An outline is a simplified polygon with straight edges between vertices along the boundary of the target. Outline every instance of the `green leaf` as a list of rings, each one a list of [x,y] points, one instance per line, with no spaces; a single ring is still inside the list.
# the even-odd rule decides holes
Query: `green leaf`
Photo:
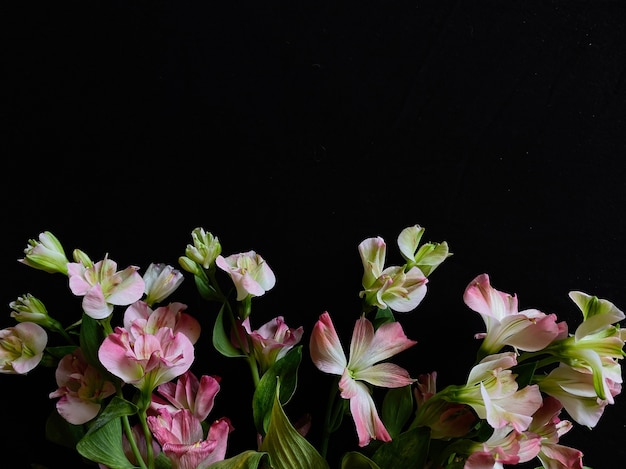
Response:
[[[329,469],[328,463],[308,441],[294,429],[284,412],[278,398],[280,394],[280,386],[278,383],[274,400],[268,432],[263,440],[260,450],[269,453],[272,469]]]
[[[96,431],[101,427],[105,426],[110,420],[119,420],[120,417],[133,415],[137,413],[138,409],[136,405],[124,399],[117,396],[114,396],[109,403],[89,428],[88,435]]]
[[[395,322],[395,317],[391,309],[387,308],[383,309],[378,308],[373,322],[374,328],[377,329],[383,324],[391,322]]]
[[[231,458],[216,462],[209,466],[210,469],[269,469],[270,467],[267,453],[247,450]]]
[[[89,429],[86,435],[80,440],[76,446],[77,451],[86,458],[92,461],[106,465],[111,469],[121,469],[134,468],[135,466],[128,461],[124,453],[122,445],[122,436],[121,417],[132,415],[137,412],[137,407],[130,402],[115,396],[98,417]]]
[[[85,433],[84,426],[71,424],[61,417],[56,410],[51,412],[46,421],[45,428],[46,439],[54,443],[74,450],[78,441],[83,437]]]
[[[257,431],[263,435],[266,433],[270,418],[276,391],[276,379],[278,378],[281,384],[279,400],[281,404],[285,404],[292,398],[297,386],[297,378],[298,368],[301,362],[302,356],[302,345],[292,348],[284,357],[274,363],[270,369],[266,371],[259,382],[253,397],[253,417]]]
[[[194,279],[196,287],[198,291],[202,298],[208,301],[216,301],[220,298],[215,289],[210,283],[204,271],[200,271],[202,275],[194,275]]]
[[[227,357],[245,357],[245,355],[231,343],[229,334],[225,330],[223,322],[223,318],[224,304],[220,309],[215,322],[213,330],[212,339],[214,347],[223,355]]]
[[[383,401],[382,410],[382,419],[384,424],[393,439],[401,432],[408,420],[412,416],[414,409],[413,396],[410,384],[399,388],[393,388],[388,390]]]
[[[384,444],[374,453],[371,459],[381,467],[385,468],[402,467],[424,467],[427,459],[430,441],[430,430],[426,427],[417,427],[399,435],[391,441]]]
[[[102,329],[98,321],[83,313],[80,334],[80,347],[87,362],[101,371],[103,368],[98,359],[98,350],[103,338]]]
[[[380,467],[373,461],[361,453],[354,451],[345,454],[341,462],[341,469],[380,469]]]
[[[517,375],[516,380],[520,389],[530,384],[534,375],[537,366],[537,362],[533,361],[534,362],[525,363],[515,366],[512,371]]]
[[[133,469],[136,467],[129,462],[124,453],[122,445],[122,432],[121,421],[118,419],[113,419],[93,432],[89,432],[84,438],[79,441],[76,447],[77,451],[84,457],[94,462],[103,464],[112,469]]]
[[[72,353],[76,350],[77,346],[73,345],[65,345],[61,346],[47,347],[46,351],[56,359],[60,360],[67,355]]]

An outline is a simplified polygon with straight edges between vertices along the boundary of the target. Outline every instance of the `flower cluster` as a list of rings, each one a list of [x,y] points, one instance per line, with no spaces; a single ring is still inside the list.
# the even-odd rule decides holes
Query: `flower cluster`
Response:
[[[82,457],[101,469],[330,468],[326,455],[331,438],[343,424],[354,426],[356,449],[344,452],[340,468],[387,469],[397,467],[463,469],[500,468],[536,460],[546,469],[582,469],[582,451],[563,445],[559,439],[576,424],[593,428],[621,390],[625,335],[618,324],[626,315],[609,301],[575,290],[568,295],[583,315],[575,331],[554,315],[535,309],[519,309],[517,296],[494,289],[487,273],[476,276],[463,291],[464,304],[484,320],[484,330],[473,334],[478,344],[475,362],[464,383],[437,388],[437,373],[414,374],[391,360],[417,343],[406,335],[399,320],[418,307],[425,297],[430,275],[451,255],[447,242],[422,242],[424,228],[416,224],[403,229],[396,240],[404,265],[387,265],[387,243],[380,237],[367,238],[357,245],[363,268],[360,312],[356,315],[349,349],[345,350],[330,313],[322,312],[310,330],[309,344],[302,344],[305,327],[290,327],[281,315],[255,329],[252,303],[272,289],[277,280],[268,262],[254,250],[223,256],[219,238],[201,228],[195,228],[178,266],[152,263],[142,273],[139,266],[120,267],[108,257],[94,262],[85,252],[75,248],[70,261],[61,242],[48,230],[29,240],[20,263],[45,272],[67,276],[70,293],[80,298],[80,310],[73,318],[54,319],[41,300],[28,293],[9,303],[16,325],[0,330],[0,372],[25,375],[38,366],[53,367],[56,384],[47,394],[57,404],[46,431],[74,437],[71,444]],[[218,375],[194,375],[195,346],[201,335],[200,321],[180,302],[171,300],[186,274],[192,275],[200,297],[213,306],[213,347],[227,359],[245,361],[254,385],[250,416],[257,432],[248,449],[233,455],[229,450],[229,436],[237,424],[228,417],[211,415],[222,381]],[[330,375],[332,388],[325,417],[291,421],[284,409],[297,390],[297,375],[305,349],[318,371]],[[323,429],[321,441],[316,446],[306,437],[315,424]],[[49,334],[55,334],[63,345],[49,345]]]

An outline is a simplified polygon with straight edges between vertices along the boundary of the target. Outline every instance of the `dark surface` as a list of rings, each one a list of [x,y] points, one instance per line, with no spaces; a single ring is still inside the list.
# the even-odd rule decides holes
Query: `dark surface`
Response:
[[[5,226],[1,263],[5,283],[0,295],[6,314],[1,327],[13,325],[7,304],[27,291],[41,298],[59,318],[71,323],[73,299],[64,281],[16,264],[28,240],[49,229],[70,249],[77,247],[100,259],[106,252],[122,266],[133,264],[146,268],[151,260],[176,264],[197,225],[217,234],[227,254],[255,248],[277,273],[277,286],[255,306],[260,322],[282,313],[290,325],[305,327],[305,342],[316,317],[325,309],[338,318],[346,338],[358,311],[361,267],[356,247],[363,238],[380,235],[388,241],[390,262],[398,258],[394,240],[402,228],[416,223],[426,227],[426,240],[449,242],[454,255],[431,276],[428,295],[418,310],[402,320],[408,335],[419,343],[402,358],[414,374],[437,369],[441,384],[464,381],[476,348],[472,336],[483,324],[462,302],[462,290],[477,274],[488,272],[496,288],[519,295],[520,306],[555,313],[574,327],[581,319],[566,293],[576,289],[608,299],[625,310],[626,170],[626,3],[620,1],[528,2],[497,1],[342,2],[153,2],[133,1],[33,2],[1,7],[5,57],[2,195]],[[55,388],[52,377],[39,368],[26,377],[0,376],[4,426],[1,449],[50,468],[78,467],[79,459],[44,441],[43,415],[54,407],[46,395]],[[597,469],[612,468],[626,457],[626,404],[620,395],[593,431],[577,427],[561,441],[584,451],[586,464]],[[207,340],[198,363],[223,376],[215,417],[239,408],[231,444],[251,446],[245,410],[247,383],[240,380],[244,369],[216,360]],[[293,404],[293,414],[319,406],[319,392],[326,395],[326,379],[307,363],[302,370],[300,391]],[[181,290],[181,299],[204,315],[189,280]],[[210,311],[202,318],[205,331],[211,330]],[[349,427],[344,440],[355,438]]]

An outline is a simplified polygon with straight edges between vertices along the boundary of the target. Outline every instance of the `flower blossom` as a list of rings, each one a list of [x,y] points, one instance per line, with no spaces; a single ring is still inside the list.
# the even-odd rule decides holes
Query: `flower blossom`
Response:
[[[532,416],[542,404],[542,397],[538,385],[529,385],[520,389],[510,368],[516,365],[517,361],[513,352],[507,352],[499,354],[491,355],[482,360],[471,369],[466,385],[462,386],[451,386],[449,397],[451,401],[467,404],[473,408],[481,419],[486,419],[491,426],[496,429],[509,425],[519,432],[526,430],[532,421]]]
[[[578,423],[591,428],[595,427],[603,413],[605,408],[614,397],[621,392],[621,384],[608,379],[604,381],[603,386],[608,388],[607,395],[611,399],[602,399],[597,396],[593,374],[589,372],[581,372],[563,363],[538,381],[541,391],[559,400],[569,415]]]
[[[147,421],[149,428],[161,446],[163,452],[172,463],[172,469],[205,469],[215,462],[223,460],[226,453],[228,435],[232,429],[229,418],[221,418],[212,423],[205,439],[200,421],[186,408],[172,413],[165,408],[161,408],[156,415],[148,416]]]
[[[558,444],[560,438],[574,427],[569,420],[560,420],[559,415],[563,407],[561,403],[556,399],[547,395],[544,399],[542,407],[533,415],[533,421],[529,427],[528,431],[540,437],[540,450],[537,456],[545,469],[583,469],[583,465],[582,461],[583,453],[579,450]]]
[[[25,257],[17,261],[34,268],[50,273],[60,273],[67,274],[69,261],[61,244],[57,238],[50,231],[45,231],[39,234],[39,241],[32,239],[28,241],[28,246],[24,249]]]
[[[375,331],[372,323],[363,316],[356,321],[350,346],[350,359],[346,359],[342,346],[329,314],[325,311],[316,323],[312,332],[310,342],[311,359],[317,368],[324,372],[341,376],[339,383],[340,397],[350,400],[350,410],[356,426],[360,447],[366,446],[372,438],[383,441],[390,441],[391,437],[380,419],[367,384],[382,387],[393,388],[405,386],[414,382],[405,369],[392,363],[379,363],[413,346],[417,342],[407,338],[399,322],[384,323]]]
[[[414,225],[403,229],[399,235],[397,241],[402,256],[406,261],[409,268],[415,265],[428,277],[446,258],[452,255],[449,251],[448,243],[444,241],[440,243],[428,242],[420,246],[419,243],[426,229],[418,225]]]
[[[115,386],[103,377],[99,370],[87,363],[81,349],[77,348],[70,354],[65,355],[59,362],[55,373],[58,389],[49,394],[50,399],[60,397],[56,404],[57,410],[61,416],[71,424],[80,425],[89,421],[96,417],[101,408],[102,401],[115,393]]]
[[[150,392],[159,385],[180,376],[189,369],[194,359],[194,346],[187,336],[181,332],[175,333],[168,327],[159,328],[154,334],[148,333],[138,328],[134,328],[129,331],[120,327],[116,327],[114,332],[106,337],[99,348],[98,355],[100,362],[113,374],[127,383],[131,384],[145,392]]]
[[[0,330],[0,373],[7,374],[25,374],[32,370],[41,362],[48,339],[46,331],[40,326],[32,322],[22,322],[10,327]]]
[[[468,457],[463,467],[465,469],[485,469],[489,468],[498,469],[504,469],[504,465],[516,465],[522,463],[527,462],[536,457],[540,450],[540,437],[526,433],[522,433],[508,426],[495,429],[488,440],[482,443],[474,443],[473,447],[474,451]]]
[[[143,301],[138,301],[128,306],[124,314],[123,323],[126,330],[134,330],[134,335],[139,336],[142,332],[153,334],[163,327],[167,327],[172,329],[174,333],[182,332],[186,336],[194,345],[200,337],[201,329],[200,324],[196,318],[185,312],[187,305],[178,302],[174,302],[157,308],[153,311],[148,304]]]
[[[236,300],[241,301],[248,297],[256,297],[261,296],[267,291],[274,287],[276,279],[274,273],[264,259],[254,251],[249,251],[244,253],[235,254],[225,257],[218,255],[215,261],[217,266],[228,274],[232,280],[237,290],[237,295]]]
[[[578,326],[573,336],[557,341],[544,351],[564,363],[583,373],[592,373],[595,392],[601,400],[606,400],[609,405],[614,403],[615,392],[622,382],[622,375],[619,360],[624,357],[623,349],[625,341],[625,334],[624,330],[613,324],[625,318],[624,313],[607,300],[599,299],[581,292],[574,291],[569,294],[570,298],[574,301],[583,314],[584,321]]]
[[[358,248],[364,270],[362,280],[363,290],[358,294],[369,304],[382,309],[388,308],[400,312],[408,312],[416,308],[426,295],[426,285],[428,280],[422,271],[416,265],[405,271],[405,266],[396,266],[384,267],[386,252],[386,244],[382,237],[367,238],[359,244]]]
[[[250,342],[257,362],[259,364],[261,375],[274,364],[274,363],[287,354],[287,352],[300,342],[304,331],[303,327],[293,328],[288,327],[284,320],[284,316],[279,316],[264,324],[257,330],[251,330],[249,317],[240,322],[240,332],[239,337],[244,350],[247,354],[249,350],[248,342]],[[239,347],[239,341],[233,340],[234,346]]]
[[[86,314],[94,319],[103,319],[109,316],[113,310],[113,305],[128,305],[138,300],[143,296],[145,284],[141,276],[137,273],[138,267],[130,266],[121,271],[117,271],[117,264],[111,260],[107,258],[88,267],[82,262],[68,263],[69,287],[76,296],[84,296],[82,306]]]
[[[145,285],[145,292],[146,296],[144,301],[150,305],[161,302],[175,291],[180,285],[184,279],[183,275],[180,271],[169,265],[160,263],[151,263],[144,274],[143,278]]]
[[[171,381],[159,385],[156,391],[152,396],[150,408],[155,411],[165,407],[172,413],[182,409],[188,409],[194,417],[201,421],[205,420],[210,412],[213,408],[215,398],[220,389],[219,383],[220,379],[212,376],[204,375],[199,379],[189,370],[181,375],[175,383]]]
[[[480,274],[467,287],[463,296],[464,301],[467,306],[480,314],[484,321],[487,332],[478,334],[474,337],[484,339],[480,349],[483,356],[499,352],[506,345],[526,351],[537,351],[544,348],[566,331],[566,323],[556,323],[556,314],[547,315],[539,310],[533,309],[518,311],[518,303],[517,296],[508,294],[495,289],[491,286],[488,274]]]
[[[205,231],[203,228],[197,227],[191,232],[193,245],[188,244],[185,251],[185,256],[179,257],[179,263],[194,275],[198,273],[195,264],[198,264],[205,269],[209,269],[214,263],[216,259],[222,252],[222,248],[218,238],[211,233]]]

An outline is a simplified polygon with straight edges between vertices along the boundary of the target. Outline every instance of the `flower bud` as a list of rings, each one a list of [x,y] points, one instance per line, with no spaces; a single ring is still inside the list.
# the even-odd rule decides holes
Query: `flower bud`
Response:
[[[62,273],[67,275],[67,267],[68,261],[61,243],[50,231],[46,231],[39,234],[39,241],[32,239],[28,240],[28,245],[24,250],[25,257],[17,261],[36,269],[51,273]]]
[[[52,330],[58,330],[62,328],[59,322],[50,317],[45,306],[41,301],[30,294],[26,294],[25,296],[19,297],[8,305],[12,308],[11,316],[19,322],[31,322]]]
[[[162,301],[174,292],[180,285],[184,279],[182,273],[169,265],[158,263],[160,264],[151,263],[143,277],[145,283],[146,303],[151,305]]]
[[[206,232],[203,228],[197,227],[192,232],[193,245],[187,245],[185,253],[187,257],[201,265],[204,269],[208,269],[212,266],[216,258],[222,253],[222,248],[217,237],[214,237],[212,233]]]

